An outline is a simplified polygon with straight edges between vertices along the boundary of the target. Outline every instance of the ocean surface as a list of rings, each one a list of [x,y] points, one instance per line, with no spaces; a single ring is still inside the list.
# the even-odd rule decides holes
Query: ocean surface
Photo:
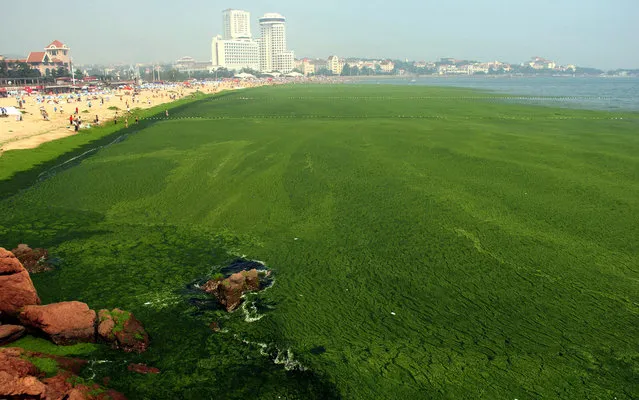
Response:
[[[370,78],[353,81],[355,83],[409,85],[446,86],[472,88],[491,91],[498,93],[512,95],[508,100],[523,103],[614,111],[639,111],[639,78],[623,77],[607,78],[599,77],[490,77],[467,76],[463,77],[446,77],[394,78],[380,79]]]

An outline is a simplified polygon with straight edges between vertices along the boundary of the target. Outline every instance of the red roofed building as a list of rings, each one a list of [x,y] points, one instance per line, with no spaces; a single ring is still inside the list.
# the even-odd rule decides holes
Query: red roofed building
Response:
[[[48,76],[55,70],[57,70],[61,67],[66,68],[69,72],[71,68],[70,49],[64,44],[57,40],[55,40],[45,48],[43,52],[31,52],[25,61],[33,68],[39,70],[42,76]]]

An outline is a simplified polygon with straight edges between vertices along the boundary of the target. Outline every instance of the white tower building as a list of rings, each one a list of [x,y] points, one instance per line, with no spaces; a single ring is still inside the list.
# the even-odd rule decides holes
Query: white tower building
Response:
[[[283,73],[288,73],[294,69],[294,53],[291,51],[287,51],[286,38],[286,26],[285,28],[286,19],[282,15],[275,13],[266,13],[259,21],[261,30],[260,49],[260,60],[261,70],[265,72],[276,71]]]
[[[255,70],[260,70],[260,48],[258,42],[251,38],[250,19],[250,13],[242,10],[227,9],[223,11],[223,35],[214,37],[212,43],[212,65],[216,68],[222,67],[232,70],[240,70],[244,68],[249,68]]]
[[[249,12],[241,10],[229,9],[223,11],[223,40],[242,39],[251,39],[250,16]]]
[[[240,70],[244,68],[249,68],[255,70],[260,70],[260,48],[257,41],[249,39],[237,39],[225,40],[220,36],[215,36],[212,42],[212,63],[215,68],[222,67],[232,70]]]

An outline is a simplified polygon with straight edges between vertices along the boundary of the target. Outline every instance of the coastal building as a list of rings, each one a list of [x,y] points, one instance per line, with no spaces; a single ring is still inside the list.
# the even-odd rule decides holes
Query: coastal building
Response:
[[[303,58],[305,59],[299,60],[296,64],[296,68],[299,69],[302,74],[306,76],[313,74],[316,72],[315,68],[315,64],[314,64],[307,58]]]
[[[59,41],[55,40],[43,49],[45,51],[30,52],[26,59],[5,59],[5,61],[10,64],[21,63],[27,63],[32,68],[39,71],[42,76],[49,76],[56,72],[61,68],[71,72],[72,67],[71,63],[70,48],[66,45]]]
[[[240,70],[246,68],[254,70],[260,70],[260,46],[258,41],[252,39],[250,25],[250,13],[243,10],[228,9],[223,11],[223,35],[218,35],[213,38],[212,43],[212,64],[213,68],[218,68],[222,67],[231,70]]]
[[[327,62],[327,68],[332,74],[336,75],[340,75],[342,72],[344,65],[337,56],[333,55],[328,57]]]
[[[249,12],[242,10],[228,9],[223,11],[223,40],[244,39],[251,39],[250,14]]]
[[[320,72],[320,70],[328,69],[327,67],[327,63],[326,59],[313,59],[308,62],[312,64],[314,69],[314,73],[316,73]]]
[[[258,41],[250,39],[235,39],[225,40],[219,35],[213,38],[212,45],[212,65],[216,68],[222,67],[231,70],[239,70],[246,68],[256,70],[260,70],[260,46]]]
[[[193,57],[186,56],[177,60],[174,64],[175,69],[181,72],[185,72],[189,73],[194,72],[200,72],[209,71],[211,68],[211,64],[208,62],[200,62],[196,61]],[[137,67],[134,71],[138,71]]]
[[[393,72],[393,71],[395,68],[395,64],[390,60],[387,60],[383,61],[379,64],[382,72],[389,73]]]
[[[294,68],[294,53],[287,50],[286,31],[286,19],[282,15],[275,13],[268,13],[259,19],[261,33],[260,44],[260,70],[264,72],[270,72],[277,71],[283,73],[291,72]]]
[[[533,59],[527,65],[536,70],[549,69],[555,69],[556,65],[556,63],[552,61],[544,59],[545,58],[539,57],[533,57]]]

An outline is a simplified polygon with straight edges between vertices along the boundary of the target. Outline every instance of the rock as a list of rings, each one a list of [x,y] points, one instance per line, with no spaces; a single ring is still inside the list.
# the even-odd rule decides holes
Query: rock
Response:
[[[6,372],[0,371],[0,396],[11,396],[8,398],[29,399],[38,399],[43,398],[45,394],[46,386],[35,377],[33,376],[21,377],[17,377]]]
[[[149,342],[149,338],[141,323],[134,317],[132,313],[117,308],[110,311],[104,309],[99,311],[98,337],[102,340],[112,344],[113,347],[121,349],[126,352],[135,352],[142,353],[148,348]]]
[[[159,369],[154,367],[150,367],[144,364],[133,364],[133,363],[128,365],[128,370],[142,374],[159,374],[160,370]]]
[[[256,291],[260,289],[260,285],[258,273],[257,269],[253,269],[248,271],[241,271],[232,275],[225,279],[220,278],[209,281],[201,288],[206,292],[214,295],[220,304],[224,306],[229,313],[234,310],[242,303],[242,295],[247,292]]]
[[[48,250],[40,248],[32,249],[27,244],[19,244],[17,248],[16,248],[11,251],[29,273],[38,273],[51,270],[50,266],[48,265],[46,261],[48,257]]]
[[[72,387],[65,395],[64,400],[126,400],[126,398],[123,394],[111,389],[106,389],[97,384],[87,385],[83,384],[79,384]],[[46,400],[49,400],[48,396]]]
[[[46,386],[46,400],[63,400],[73,388],[72,381],[74,375],[67,371],[62,371],[53,377],[45,379],[42,381]]]
[[[11,398],[39,398],[44,397],[45,389],[45,385],[37,379],[36,375],[40,375],[38,369],[30,362],[21,358],[24,350],[17,348],[0,348],[0,398],[7,396],[11,396]]]
[[[75,374],[65,368],[70,366],[80,372],[76,367],[80,364],[85,365],[87,361],[25,351],[19,348],[0,348],[0,399],[8,398],[13,399],[35,399],[58,400],[76,399],[81,400],[126,400],[123,394],[113,390],[109,390],[96,384],[89,386],[77,383],[82,381]],[[32,363],[24,358],[48,358],[56,361],[60,370],[54,377],[44,378],[44,374]]]
[[[75,301],[49,304],[42,306],[25,306],[19,315],[19,319],[23,325],[40,330],[49,336],[53,342],[59,345],[67,345],[82,342],[95,342],[95,335],[96,313],[89,308],[87,304]]]
[[[115,341],[115,336],[112,331],[115,326],[115,322],[110,312],[105,309],[103,309],[98,312],[98,317],[99,323],[97,333],[98,331],[98,338],[110,343]]]
[[[10,252],[5,249],[0,247],[0,314],[4,317],[16,317],[22,307],[29,305],[36,305],[40,304],[40,300],[30,278],[29,274],[16,257]]]
[[[0,346],[5,345],[14,341],[18,339],[24,335],[26,329],[22,326],[16,325],[0,325]]]
[[[10,348],[0,348],[0,373],[5,372],[13,376],[20,377],[25,377],[31,375],[38,375],[38,369],[30,362],[20,357],[24,354],[24,350],[17,348]],[[0,395],[4,392],[0,391]]]

